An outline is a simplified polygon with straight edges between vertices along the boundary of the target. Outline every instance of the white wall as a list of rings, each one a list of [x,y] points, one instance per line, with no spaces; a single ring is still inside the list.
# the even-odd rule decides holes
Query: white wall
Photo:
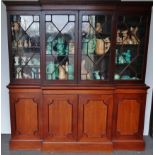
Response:
[[[2,35],[1,43],[2,47],[1,48],[2,53],[1,56],[1,79],[1,91],[2,89],[1,96],[2,94],[1,103],[1,126],[1,131],[3,134],[6,133],[10,133],[10,119],[9,106],[9,102],[8,89],[6,88],[6,84],[7,86],[9,82],[9,62],[8,58],[7,31],[6,13],[6,9],[4,4],[2,4],[1,19],[2,23],[1,26],[2,32],[1,37]],[[144,135],[148,135],[149,126],[149,122],[151,105],[152,94],[153,82],[153,46],[153,25],[152,21],[151,21],[149,45],[148,53],[148,57],[146,75],[146,80],[145,80],[147,85],[151,87],[150,88],[148,91],[146,107],[145,118],[144,131]]]
[[[4,133],[10,133],[10,119],[9,104],[9,100],[8,89],[6,87],[9,83],[9,65],[8,52],[7,29],[7,23],[6,12],[6,8],[4,4],[2,4],[1,7],[1,132]]]
[[[145,117],[145,121],[144,134],[147,135],[148,135],[149,127],[150,116],[151,108],[152,99],[153,83],[153,15],[151,18],[150,30],[149,43],[148,51],[147,62],[146,74],[145,81],[145,82],[150,88],[149,90],[148,88],[147,100],[146,104]]]

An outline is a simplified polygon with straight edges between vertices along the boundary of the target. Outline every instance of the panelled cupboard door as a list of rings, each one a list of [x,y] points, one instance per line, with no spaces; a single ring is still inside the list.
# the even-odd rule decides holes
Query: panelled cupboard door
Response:
[[[77,96],[75,95],[44,95],[44,139],[47,141],[75,141],[77,136]]]
[[[117,94],[114,99],[116,102],[115,107],[116,105],[115,110],[117,110],[117,112],[115,112],[115,121],[114,119],[115,125],[115,138],[119,139],[126,138],[142,138],[143,134],[144,116],[145,109],[146,95],[144,94]]]
[[[29,139],[36,140],[41,138],[41,133],[42,135],[41,128],[41,94],[39,93],[25,93],[21,92],[23,93],[11,93],[10,95],[10,99],[11,117],[11,122],[12,138],[18,140],[16,139],[20,139],[24,140]]]
[[[112,117],[113,101],[113,97],[110,95],[80,95],[79,98],[79,104],[78,121],[79,119],[78,126],[78,140],[81,141],[102,141],[109,140],[111,139]]]

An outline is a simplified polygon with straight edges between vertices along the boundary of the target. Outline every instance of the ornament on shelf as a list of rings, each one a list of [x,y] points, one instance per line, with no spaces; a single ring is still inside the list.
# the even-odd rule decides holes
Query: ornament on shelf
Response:
[[[59,79],[62,80],[67,80],[67,75],[65,69],[65,65],[61,65],[63,66],[59,65],[58,69],[59,67]]]
[[[86,36],[86,38],[84,38],[82,42],[83,42],[82,47],[82,52],[85,54],[90,54],[94,53],[94,52],[96,48],[96,38],[92,36]]]
[[[18,42],[18,47],[22,48],[23,46],[23,42],[24,41],[20,40]]]
[[[119,80],[120,79],[120,75],[119,74],[115,74],[114,77],[115,80]]]
[[[109,37],[108,37],[104,39],[96,39],[96,53],[97,55],[101,55],[107,53],[109,49],[111,44],[110,41]]]
[[[68,67],[68,78],[69,80],[73,80],[74,78],[74,68],[72,64],[69,64]]]
[[[117,44],[122,44],[122,38],[120,36],[121,32],[118,28],[117,32],[117,36],[116,40]]]
[[[27,48],[28,46],[28,41],[26,40],[24,40],[24,47]]]
[[[86,60],[84,58],[81,63],[81,79],[84,80],[91,79],[90,74],[86,68],[85,66],[86,62]]]
[[[16,70],[16,79],[22,79],[21,68],[22,67],[17,67]]]
[[[70,41],[69,44],[69,54],[74,54],[75,50],[74,41]]]
[[[139,44],[140,42],[140,40],[137,35],[138,29],[138,27],[133,28],[135,27],[130,27],[131,36],[132,44]]]
[[[96,70],[98,71],[94,71],[93,73],[94,79],[99,80],[101,79],[99,73],[100,75],[100,71]]]
[[[16,56],[14,57],[15,63],[14,65],[17,66],[19,65],[19,56]]]
[[[101,23],[97,22],[96,25],[96,30],[95,28],[96,33],[102,33],[102,27]]]
[[[32,78],[29,74],[23,73],[23,78],[26,79],[31,79]]]
[[[22,58],[22,65],[25,65],[26,63],[27,58],[24,56]]]
[[[30,38],[28,42],[28,47],[30,48],[32,46]]]

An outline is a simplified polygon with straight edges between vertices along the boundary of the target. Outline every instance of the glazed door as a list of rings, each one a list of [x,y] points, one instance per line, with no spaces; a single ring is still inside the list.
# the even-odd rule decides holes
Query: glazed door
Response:
[[[78,28],[78,16],[77,12],[58,11],[50,12],[50,11],[44,13],[44,20],[45,34],[44,55],[44,78],[46,83],[50,84],[54,83],[55,84],[66,84],[73,83],[77,82],[77,48],[78,34],[77,36]]]
[[[41,78],[40,59],[40,49],[41,51],[40,44],[40,13],[34,12],[23,12],[25,13],[20,12],[20,14],[17,12],[10,12],[8,15],[9,32],[9,40],[10,60],[10,68],[11,74],[10,74],[12,83],[13,82],[20,83],[25,83],[23,84],[30,83],[37,83],[39,82]]]
[[[44,113],[44,137],[45,141],[76,141],[77,133],[77,96],[75,95],[44,95],[44,109],[43,107]]]
[[[109,140],[111,139],[112,123],[112,117],[113,101],[113,97],[110,95],[92,95],[84,94],[86,95],[81,95],[79,96],[78,119],[78,140],[81,141],[102,141]]]
[[[150,27],[147,27],[149,20],[147,14],[141,13],[136,13],[138,14],[133,13],[129,12],[131,13],[126,13],[118,14],[117,17],[116,23],[117,34],[115,39],[116,43],[115,52],[114,78],[115,82],[122,82],[126,83],[127,81],[138,82],[144,80],[145,70],[147,51],[147,32],[149,28]]]
[[[117,94],[114,98],[115,105],[114,110],[115,108],[114,114],[115,112],[114,123],[115,121],[114,130],[115,130],[114,133],[116,139],[131,138],[142,138],[143,134],[144,116],[145,110],[146,94],[137,93],[131,93],[127,94],[123,93],[121,94]]]
[[[19,90],[18,89],[16,93],[14,89],[10,94],[10,100],[11,118],[11,124],[12,138],[16,140],[18,139],[25,140],[38,140],[42,138],[42,128],[41,124],[42,120],[42,111],[41,94],[40,90],[31,90],[28,92],[22,92],[22,90]]]
[[[96,83],[105,83],[111,80],[112,74],[111,75],[112,60],[111,62],[113,47],[113,30],[113,25],[114,17],[112,13],[113,12],[95,12],[88,11],[84,12],[80,12],[79,29],[79,62],[79,66],[80,70],[79,75],[79,79],[80,83],[84,84],[89,83],[91,84]]]

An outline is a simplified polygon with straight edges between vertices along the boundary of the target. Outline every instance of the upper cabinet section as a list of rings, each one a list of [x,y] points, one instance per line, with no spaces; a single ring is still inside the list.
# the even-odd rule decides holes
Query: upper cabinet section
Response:
[[[65,6],[64,2],[60,5],[47,5],[43,3],[32,5],[24,2],[12,3],[7,2],[8,16],[8,32],[10,64],[10,75],[11,83],[18,84],[41,84],[48,85],[52,84],[59,85],[74,84],[84,85],[103,84],[124,83],[143,84],[145,79],[145,75],[147,55],[150,21],[151,3],[127,3],[117,2],[113,3],[107,2],[100,5],[91,2],[86,5],[81,1],[77,2],[77,5],[71,5],[68,0]]]
[[[40,74],[40,16],[38,15],[13,15],[13,14],[9,16],[10,20],[10,24],[11,46],[11,54],[12,69],[12,78],[15,80],[31,80],[36,80],[40,79],[41,75]]]

